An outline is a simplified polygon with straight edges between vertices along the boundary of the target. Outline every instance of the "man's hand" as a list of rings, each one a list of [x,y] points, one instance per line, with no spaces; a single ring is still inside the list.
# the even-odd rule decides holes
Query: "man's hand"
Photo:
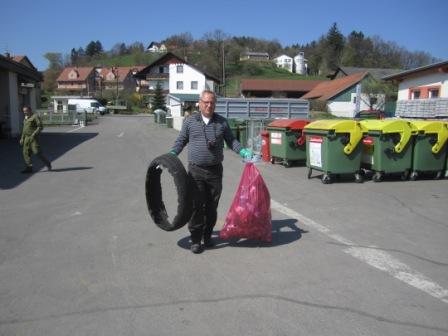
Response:
[[[247,148],[242,148],[239,153],[240,156],[245,159],[251,159],[253,155],[253,154],[252,150],[251,150]]]
[[[19,142],[22,147],[23,145],[23,139],[19,139],[21,140]]]

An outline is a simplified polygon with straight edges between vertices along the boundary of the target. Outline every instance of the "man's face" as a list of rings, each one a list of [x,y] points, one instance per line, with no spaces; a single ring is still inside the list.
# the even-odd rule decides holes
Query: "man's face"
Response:
[[[31,113],[30,109],[29,109],[25,107],[25,108],[22,109],[22,113],[23,112],[25,116],[30,116],[31,114]]]
[[[201,112],[205,117],[210,118],[212,117],[215,109],[215,98],[213,94],[208,93],[204,93],[202,97],[199,102],[199,107]]]

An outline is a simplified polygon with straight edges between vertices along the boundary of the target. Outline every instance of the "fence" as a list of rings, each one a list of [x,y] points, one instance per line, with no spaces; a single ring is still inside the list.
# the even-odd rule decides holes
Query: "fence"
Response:
[[[93,123],[97,121],[97,113],[89,113],[84,110],[80,110],[72,109],[66,112],[58,111],[54,111],[52,108],[47,110],[37,110],[37,112],[42,121],[44,125],[76,125],[85,126],[89,124]]]

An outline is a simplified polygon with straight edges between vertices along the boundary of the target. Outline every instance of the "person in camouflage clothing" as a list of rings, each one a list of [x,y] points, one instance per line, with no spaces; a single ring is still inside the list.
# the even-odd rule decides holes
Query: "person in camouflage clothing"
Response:
[[[33,173],[31,157],[31,153],[37,156],[44,164],[48,168],[49,172],[52,168],[50,161],[42,154],[38,141],[38,137],[43,128],[42,123],[38,115],[33,113],[32,109],[28,106],[24,106],[22,110],[25,116],[24,121],[22,133],[19,144],[23,146],[23,155],[25,163],[25,169],[21,173]]]

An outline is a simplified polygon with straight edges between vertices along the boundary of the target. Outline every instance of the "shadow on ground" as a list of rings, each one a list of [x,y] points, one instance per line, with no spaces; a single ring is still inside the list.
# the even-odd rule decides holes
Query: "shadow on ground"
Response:
[[[268,243],[255,240],[243,239],[234,239],[224,240],[219,238],[219,231],[214,231],[212,236],[214,241],[217,244],[213,247],[208,249],[217,249],[230,246],[233,247],[256,248],[265,247],[273,247],[288,244],[300,239],[303,233],[308,233],[308,231],[303,230],[296,226],[297,220],[293,219],[283,219],[281,220],[272,220],[272,242]],[[186,249],[190,249],[190,237],[188,236],[178,241],[178,246]]]
[[[21,174],[20,172],[24,167],[24,163],[22,153],[22,148],[19,144],[19,138],[11,139],[0,139],[0,189],[11,189],[16,187],[22,183],[33,174]],[[82,143],[96,137],[99,133],[43,133],[40,137],[40,142],[42,151],[47,158],[51,161],[55,160]],[[35,174],[43,169],[44,172],[46,169],[41,161],[33,155],[33,169]],[[54,169],[55,172],[62,172],[76,170],[92,169],[92,167],[64,167],[66,168]]]

